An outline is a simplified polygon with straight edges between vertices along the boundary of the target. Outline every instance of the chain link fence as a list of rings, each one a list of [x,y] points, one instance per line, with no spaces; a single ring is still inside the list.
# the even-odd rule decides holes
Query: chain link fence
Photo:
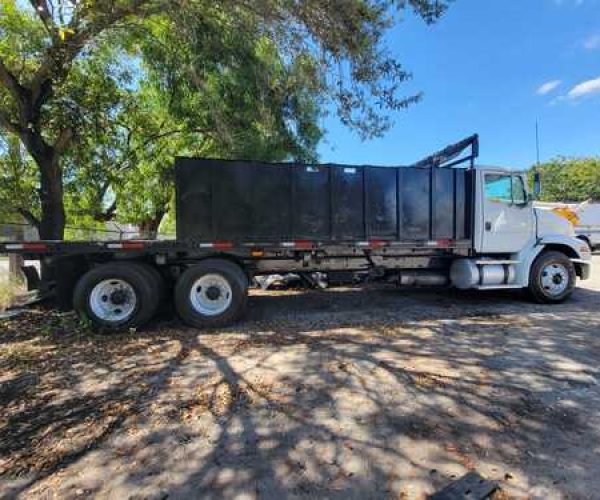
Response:
[[[148,238],[152,235],[146,234],[131,225],[119,225],[115,223],[108,223],[106,228],[95,228],[71,226],[66,226],[65,231],[65,240],[75,240],[98,241],[113,240],[144,239]],[[34,241],[39,239],[38,230],[30,224],[17,222],[5,222],[0,224],[0,240],[5,241]]]
[[[95,241],[139,239],[144,239],[150,237],[131,225],[121,225],[111,222],[104,228],[96,228],[69,226],[65,227],[65,240],[78,241],[76,240]],[[24,222],[0,222],[0,241],[35,241],[40,239],[37,229],[33,226]],[[0,254],[0,282],[5,286],[9,281],[22,282],[23,278],[21,268],[25,265],[33,265],[39,268],[39,262],[26,262],[17,254],[4,255]]]
[[[65,241],[117,241],[137,239],[174,239],[175,235],[166,233],[152,234],[142,231],[130,224],[119,224],[111,221],[103,228],[96,228],[72,226],[65,226]],[[35,241],[40,239],[37,229],[33,226],[24,222],[14,222],[0,222],[0,241]],[[7,255],[0,254],[0,281],[9,278],[23,279],[20,270],[25,263],[21,257],[15,254]]]

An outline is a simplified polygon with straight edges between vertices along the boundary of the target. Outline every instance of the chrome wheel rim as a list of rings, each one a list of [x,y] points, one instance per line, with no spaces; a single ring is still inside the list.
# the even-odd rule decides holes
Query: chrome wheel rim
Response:
[[[553,263],[547,265],[542,269],[541,280],[542,287],[547,294],[551,296],[558,296],[565,292],[569,284],[569,274],[567,268],[563,265],[559,263]]]
[[[90,294],[89,303],[92,312],[100,319],[107,322],[122,322],[129,319],[134,313],[137,303],[137,295],[133,287],[126,281],[119,279],[109,279],[100,282],[94,286]]]
[[[230,307],[232,300],[232,289],[228,281],[222,276],[218,274],[206,274],[195,281],[192,286],[190,292],[190,301],[192,306],[195,311],[202,315],[209,316],[214,316],[222,314]]]

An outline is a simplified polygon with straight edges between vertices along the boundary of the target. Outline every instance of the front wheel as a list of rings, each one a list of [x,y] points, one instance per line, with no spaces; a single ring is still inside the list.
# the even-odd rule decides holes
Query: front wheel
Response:
[[[543,303],[558,303],[567,299],[571,294],[575,286],[576,280],[576,274],[574,265],[566,255],[560,252],[554,251],[549,251],[541,254],[535,261],[531,270],[528,290],[532,297],[536,302]]]
[[[218,259],[208,259],[186,270],[178,279],[175,289],[175,305],[180,316],[187,324],[198,328],[226,326],[233,323],[242,317],[246,306],[247,277],[239,266],[229,261]]]

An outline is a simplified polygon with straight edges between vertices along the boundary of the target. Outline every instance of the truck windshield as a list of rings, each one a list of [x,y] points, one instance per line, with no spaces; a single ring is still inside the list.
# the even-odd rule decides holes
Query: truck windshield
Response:
[[[527,197],[524,184],[523,179],[520,175],[513,175],[512,180],[512,189],[513,203],[520,205],[527,203]]]

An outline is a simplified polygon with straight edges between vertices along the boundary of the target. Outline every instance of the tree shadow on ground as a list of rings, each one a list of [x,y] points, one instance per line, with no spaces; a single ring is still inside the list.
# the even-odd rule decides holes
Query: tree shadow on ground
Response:
[[[600,465],[594,451],[600,444],[598,374],[600,320],[593,307],[598,293],[579,289],[573,301],[552,308],[520,302],[511,294],[445,296],[439,293],[412,291],[403,296],[394,291],[379,290],[257,295],[252,297],[250,321],[218,332],[200,332],[168,322],[147,333],[105,338],[45,336],[35,341],[53,354],[37,369],[42,380],[32,401],[14,401],[0,424],[0,446],[7,474],[34,473],[27,481],[8,481],[3,493],[75,495],[78,491],[124,497],[222,498],[242,495],[273,497],[317,496],[362,498],[405,495],[408,499],[431,492],[473,467],[504,484],[514,494],[591,495],[599,482],[592,471]],[[61,481],[48,481],[59,474]]]

